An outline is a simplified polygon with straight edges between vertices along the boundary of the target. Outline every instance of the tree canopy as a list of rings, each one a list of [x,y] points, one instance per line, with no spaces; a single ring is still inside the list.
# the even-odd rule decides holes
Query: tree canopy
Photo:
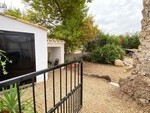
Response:
[[[66,52],[72,52],[78,48],[87,41],[95,37],[98,32],[99,31],[97,26],[94,25],[93,17],[87,15],[88,10],[87,3],[92,2],[92,0],[24,0],[24,3],[30,8],[28,8],[26,13],[22,15],[18,9],[13,10],[13,9],[5,11],[6,14],[14,16],[18,18],[20,18],[45,26],[49,29],[49,34],[47,35],[51,38],[55,38],[63,40],[67,43],[65,45],[66,49],[65,48]]]

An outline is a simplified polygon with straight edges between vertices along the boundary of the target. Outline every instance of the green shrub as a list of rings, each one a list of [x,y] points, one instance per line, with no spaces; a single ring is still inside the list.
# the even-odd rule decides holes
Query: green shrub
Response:
[[[116,36],[107,34],[101,33],[98,37],[93,40],[89,42],[84,45],[85,51],[90,52],[92,52],[95,48],[99,47],[103,47],[104,46],[107,44],[121,45],[120,44],[120,39]]]
[[[98,44],[99,38],[98,40],[94,40],[86,43],[84,46],[85,51],[88,52],[92,52],[95,48],[99,46],[99,42]]]
[[[99,41],[100,39],[99,44],[99,46],[102,47],[106,45],[107,44],[121,45],[120,44],[120,39],[116,36],[102,33],[102,34],[99,35]]]
[[[121,41],[122,39],[122,44],[121,44],[123,48],[130,49],[138,49],[139,44],[140,46],[139,34],[137,33],[133,34],[132,34],[121,37],[122,38]]]
[[[120,46],[112,44],[106,44],[105,46],[96,48],[92,53],[91,57],[92,61],[100,63],[111,64],[113,64],[116,59],[123,59],[123,58],[125,54],[125,52]]]
[[[139,44],[140,46],[139,35],[138,34],[135,34],[131,35],[128,39],[129,45],[129,49],[138,49]]]
[[[127,37],[123,37],[122,40],[122,45],[121,43],[122,47],[123,48],[124,48],[128,49],[129,47],[128,43],[129,45],[129,41]]]
[[[4,112],[9,113],[19,113],[18,100],[17,92],[17,88],[16,84],[14,85],[10,85],[10,89],[4,89],[3,87],[3,91],[2,95],[3,94],[0,98],[0,113],[6,113]],[[33,113],[34,111],[32,106],[32,102],[31,98],[27,98],[29,99],[23,99],[21,102],[21,109],[23,113]],[[20,95],[20,97],[22,97],[26,90],[24,92],[21,88]]]
[[[82,57],[84,61],[92,62],[91,61],[91,56],[89,55],[85,55]]]

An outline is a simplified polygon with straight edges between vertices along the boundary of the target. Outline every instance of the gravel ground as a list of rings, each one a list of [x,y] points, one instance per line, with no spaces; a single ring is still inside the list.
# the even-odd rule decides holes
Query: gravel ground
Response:
[[[124,78],[130,75],[131,75],[131,71],[127,71],[126,68],[128,67],[117,67],[112,65],[98,64],[94,63],[90,63],[86,62],[85,64],[84,62],[84,72],[86,73],[90,73],[102,75],[109,75],[111,78],[113,83],[114,82],[118,82],[120,78]]]
[[[105,80],[97,78],[95,78],[91,76],[84,76],[84,99],[83,108],[82,108],[80,113],[150,113],[150,108],[146,107],[143,107],[137,104],[134,100],[130,99],[127,95],[121,92],[118,87],[108,84]],[[117,67],[110,65],[104,65],[89,63],[84,63],[84,72],[87,73],[91,73],[103,75],[110,75],[112,79],[112,82],[118,82],[119,78],[123,78],[129,76],[131,73],[131,71],[129,72],[126,71],[126,67]]]
[[[144,108],[143,108],[136,104],[136,102],[135,102],[126,95],[124,93],[120,92],[118,88],[107,83],[106,81],[99,79],[91,77],[86,77],[85,75],[84,80],[84,95],[83,104],[83,108],[82,108],[80,113],[144,113]],[[148,113],[147,110],[146,108],[145,113]],[[150,111],[148,112],[150,113]]]
[[[150,108],[142,107],[136,104],[136,102],[128,97],[128,96],[121,92],[120,91],[118,87],[111,85],[106,81],[102,79],[93,77],[91,76],[86,76],[86,75],[82,78],[84,79],[83,94],[84,94],[83,101],[83,106],[80,112],[81,113],[150,113]],[[90,73],[104,75],[110,75],[112,79],[113,82],[118,82],[119,78],[123,78],[129,76],[131,72],[127,72],[126,69],[126,67],[117,67],[110,65],[105,65],[89,63],[84,63],[84,72],[86,73]],[[37,83],[36,86],[35,90],[36,92],[36,101],[38,112],[39,113],[43,113],[44,111],[44,107],[43,109],[44,103],[44,96],[43,87],[44,89],[43,83]],[[49,73],[49,78],[46,84],[47,84],[47,90],[48,108],[52,107],[52,73]],[[56,102],[59,101],[59,93],[59,89],[57,89],[60,85],[59,84],[59,72],[60,71],[56,72],[55,80],[56,80]],[[29,89],[27,93],[28,96],[33,94],[31,94],[29,93],[31,89]],[[65,75],[65,71],[62,70],[63,74],[61,75],[64,76]],[[65,78],[61,78],[64,79],[62,84],[65,84]],[[63,95],[65,95],[65,92],[63,92]],[[68,86],[68,90],[70,89]],[[64,85],[63,88],[65,88]]]

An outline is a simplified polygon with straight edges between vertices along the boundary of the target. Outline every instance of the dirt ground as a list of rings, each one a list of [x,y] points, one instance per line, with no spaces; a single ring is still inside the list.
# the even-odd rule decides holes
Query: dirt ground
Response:
[[[130,99],[127,95],[121,92],[118,87],[111,85],[106,81],[102,79],[93,77],[91,76],[86,76],[85,74],[84,79],[84,91],[83,108],[82,108],[80,113],[150,113],[150,108],[146,107],[143,107],[137,104],[134,100]],[[85,62],[87,63],[84,63],[84,73],[93,73],[101,75],[108,75],[111,77],[112,81],[117,83],[120,78],[123,78],[129,76],[131,73],[131,71],[127,72],[126,69],[128,67],[118,67],[111,65],[106,65],[89,63]]]
[[[127,69],[126,65],[125,67],[117,67],[112,65],[98,64],[94,63],[90,63],[86,62],[85,64],[84,62],[84,73],[89,73],[103,75],[109,75],[111,78],[113,83],[114,82],[118,82],[120,78],[124,78],[130,75],[131,75],[131,71],[127,71],[126,69]]]

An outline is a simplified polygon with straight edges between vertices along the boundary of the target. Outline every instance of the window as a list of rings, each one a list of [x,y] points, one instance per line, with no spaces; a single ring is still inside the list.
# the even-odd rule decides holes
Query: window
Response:
[[[6,67],[6,71],[9,73],[7,75],[3,75],[1,69],[0,76],[0,81],[3,80],[17,76],[28,73],[35,71],[35,49],[34,34],[26,33],[17,32],[5,31],[1,31],[0,29],[0,49],[6,52],[6,56],[13,62],[11,63],[7,63]]]

